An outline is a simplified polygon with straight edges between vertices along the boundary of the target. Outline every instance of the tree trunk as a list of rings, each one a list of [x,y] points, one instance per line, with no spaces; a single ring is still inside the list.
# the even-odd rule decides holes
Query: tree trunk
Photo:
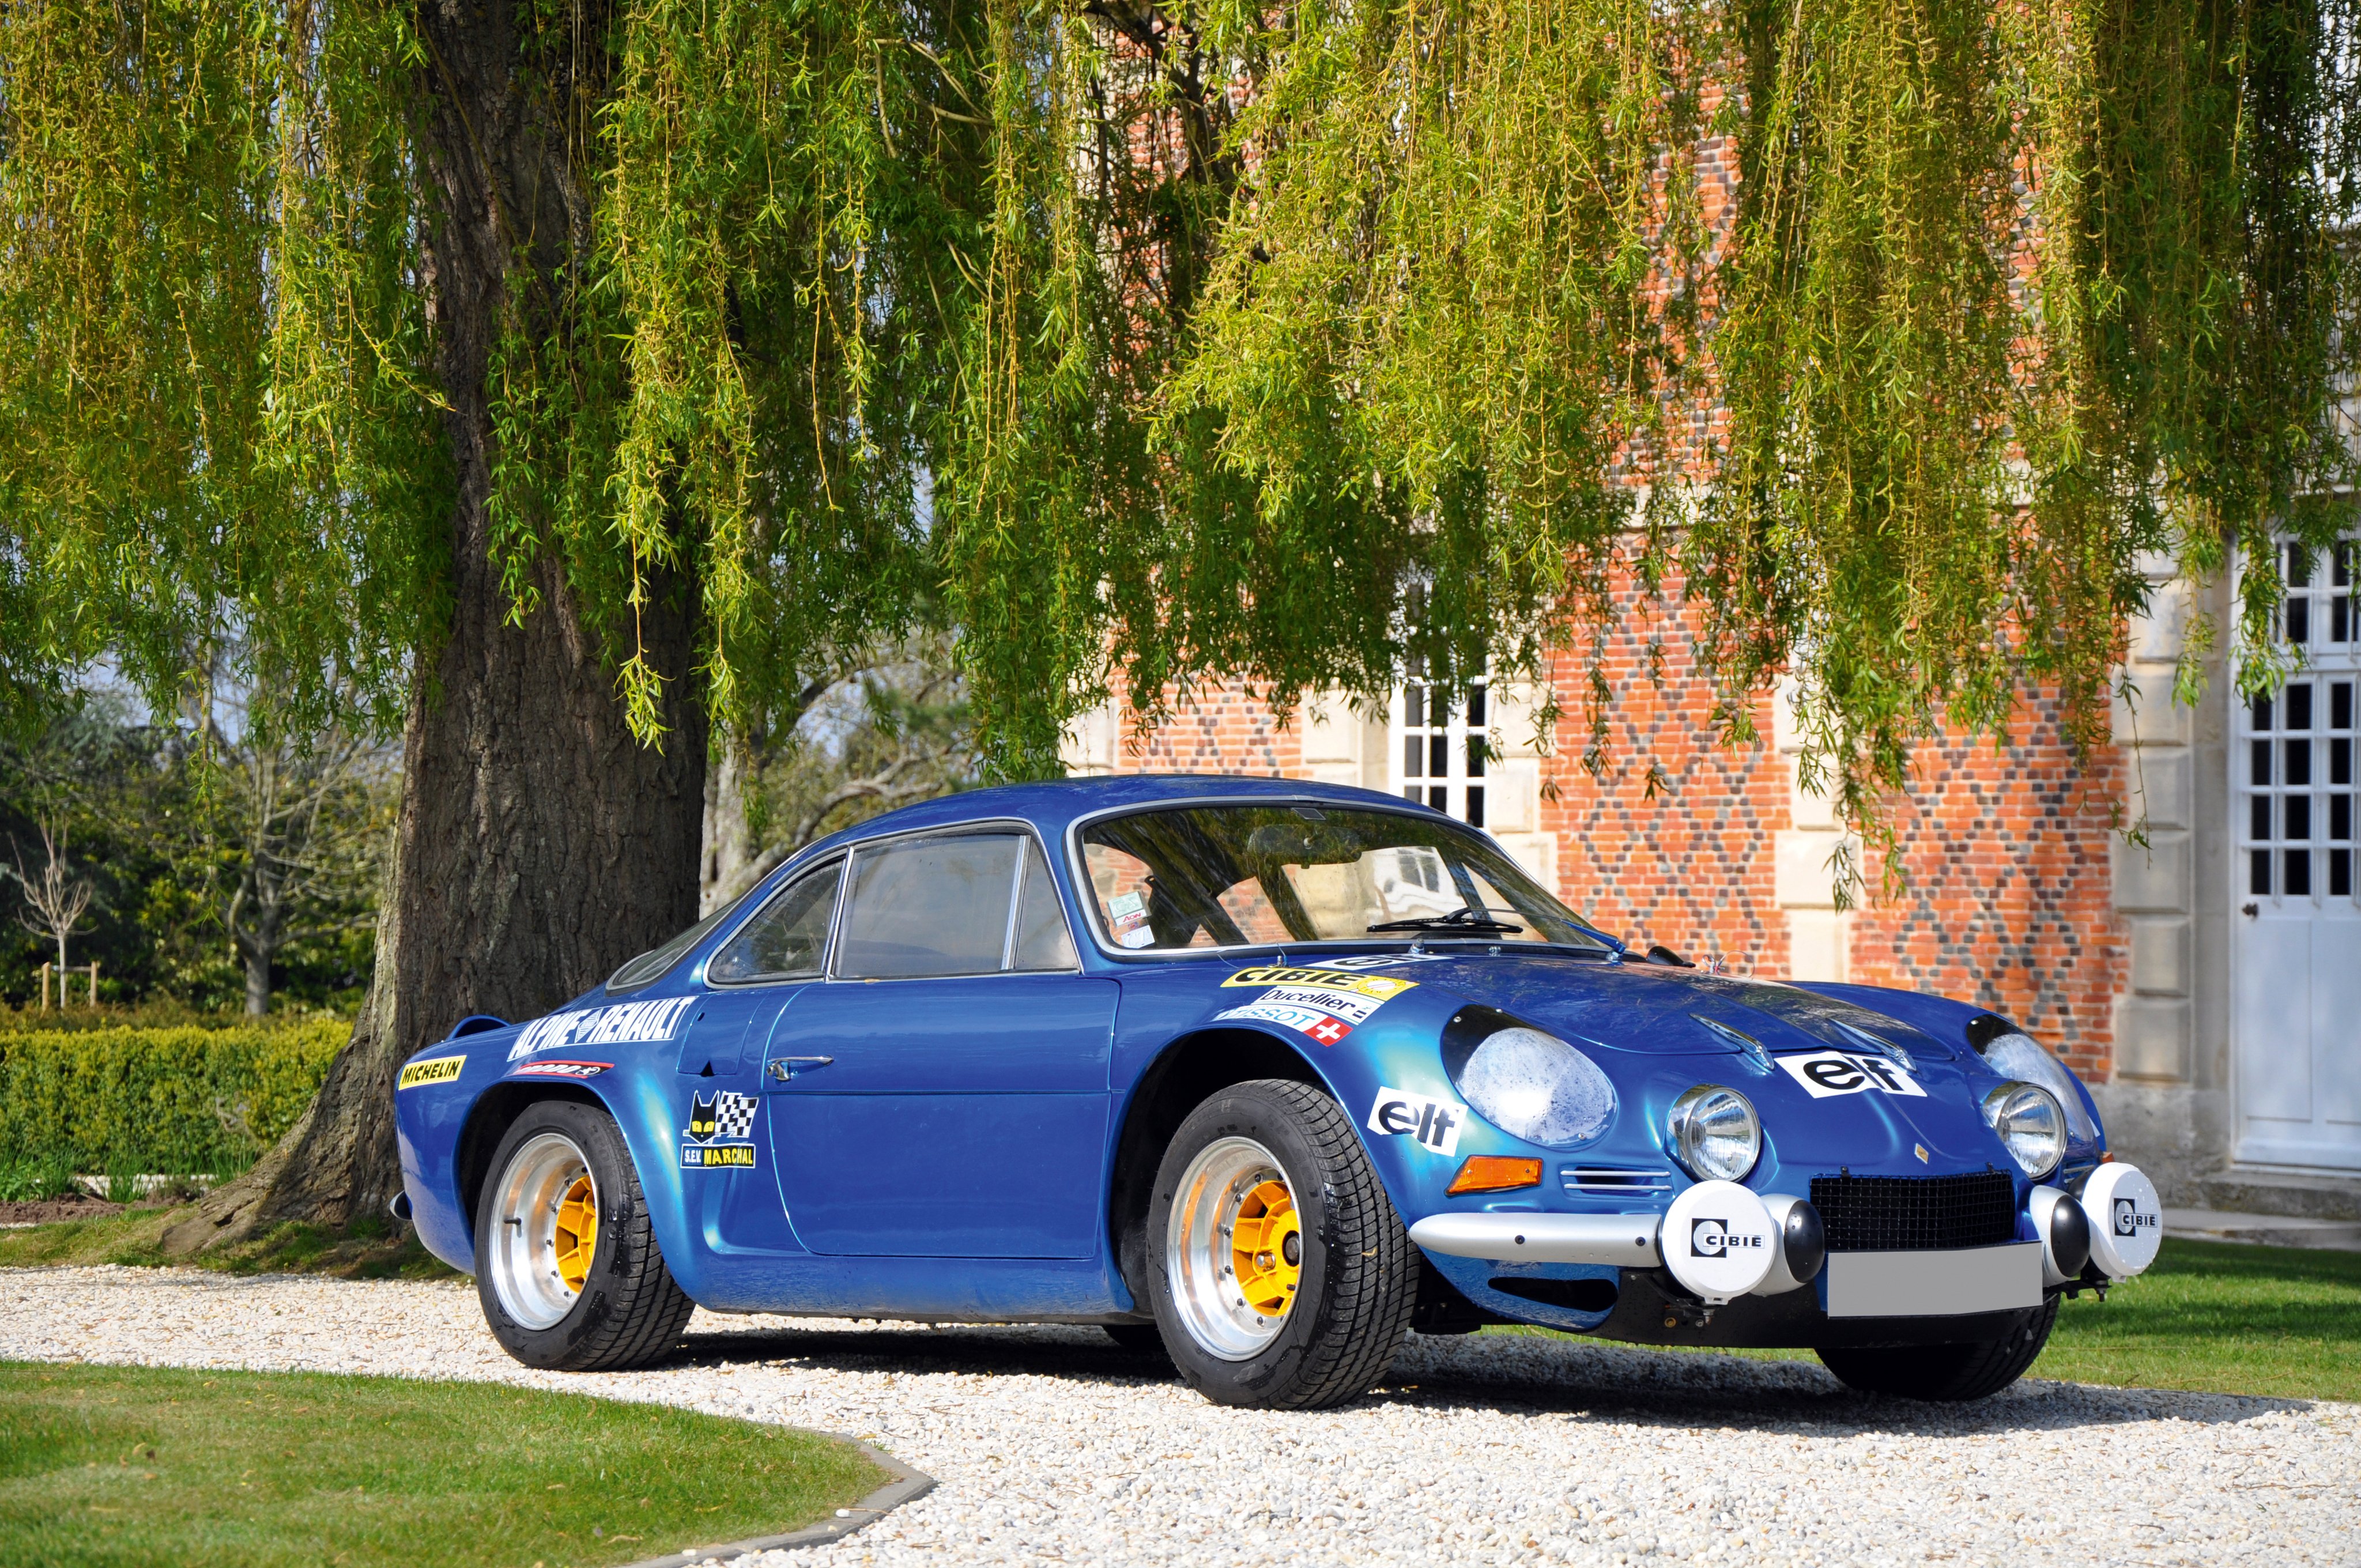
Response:
[[[245,1012],[249,1016],[259,1017],[267,1014],[271,991],[270,970],[272,959],[269,954],[250,948],[242,955],[245,972]]]
[[[698,910],[701,918],[741,892],[752,880],[750,874],[757,850],[747,824],[745,793],[749,750],[734,738],[722,750],[718,762],[708,768],[706,781]]]
[[[652,662],[665,678],[663,746],[644,747],[630,734],[598,630],[585,623],[558,562],[544,553],[534,570],[540,606],[516,625],[489,545],[488,510],[494,455],[485,370],[511,280],[529,308],[564,280],[585,243],[588,193],[572,156],[593,139],[553,116],[571,105],[584,114],[603,90],[603,12],[559,39],[526,36],[534,13],[520,0],[422,5],[415,15],[424,39],[431,305],[457,489],[450,533],[452,618],[445,641],[420,652],[404,739],[402,795],[370,991],[356,1030],[302,1121],[247,1177],[218,1190],[163,1239],[174,1254],[242,1237],[284,1219],[336,1226],[378,1212],[401,1187],[392,1111],[398,1064],[470,1012],[527,1019],[578,993],[696,918],[707,727],[690,683],[695,652],[691,584],[664,580],[639,629]]]

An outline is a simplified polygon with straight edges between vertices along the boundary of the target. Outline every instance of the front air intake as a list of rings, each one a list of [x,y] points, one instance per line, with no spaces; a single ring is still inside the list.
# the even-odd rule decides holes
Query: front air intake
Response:
[[[1828,1253],[1947,1250],[2001,1245],[2016,1240],[2016,1207],[2013,1179],[2002,1171],[1988,1171],[1977,1174],[1923,1178],[1837,1176],[1815,1178],[1809,1197],[1824,1225],[1826,1248]]]

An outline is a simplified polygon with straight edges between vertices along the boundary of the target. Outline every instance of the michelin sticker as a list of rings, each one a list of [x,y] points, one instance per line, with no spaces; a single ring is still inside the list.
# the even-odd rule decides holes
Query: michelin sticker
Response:
[[[1429,1098],[1381,1085],[1366,1123],[1370,1131],[1388,1135],[1409,1136],[1431,1153],[1447,1157],[1455,1153],[1467,1112],[1465,1106],[1450,1101]]]
[[[423,1086],[456,1081],[461,1075],[466,1058],[464,1055],[429,1058],[412,1062],[401,1068],[397,1085],[398,1091]]]
[[[759,1101],[757,1096],[724,1091],[710,1094],[694,1094],[687,1125],[679,1160],[683,1168],[755,1168],[756,1158],[751,1133]]]
[[[550,1014],[527,1025],[510,1049],[507,1059],[512,1062],[548,1050],[643,1042],[662,1042],[674,1038],[683,1014],[699,999],[695,995],[656,999]]]
[[[1873,1088],[1888,1095],[1925,1097],[1927,1093],[1911,1074],[1885,1057],[1830,1049],[1776,1058],[1779,1066],[1793,1077],[1814,1099],[1862,1093]]]

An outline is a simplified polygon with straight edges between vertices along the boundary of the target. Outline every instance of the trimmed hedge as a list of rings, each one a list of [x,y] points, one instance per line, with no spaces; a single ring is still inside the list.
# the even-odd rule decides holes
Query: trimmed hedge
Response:
[[[18,1161],[65,1160],[82,1172],[137,1168],[151,1171],[216,1173],[247,1166],[290,1128],[314,1095],[334,1056],[352,1034],[350,1022],[324,1019],[282,1025],[115,1027],[72,1031],[0,1029],[0,1148]]]

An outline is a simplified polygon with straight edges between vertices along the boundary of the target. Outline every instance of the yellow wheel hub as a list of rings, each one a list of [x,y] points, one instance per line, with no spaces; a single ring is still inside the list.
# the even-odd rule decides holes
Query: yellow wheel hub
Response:
[[[1231,1230],[1231,1262],[1239,1294],[1253,1311],[1271,1319],[1284,1316],[1293,1301],[1300,1280],[1301,1247],[1300,1217],[1288,1187],[1280,1180],[1267,1179],[1245,1195]]]
[[[578,1294],[584,1287],[595,1251],[598,1227],[597,1194],[587,1171],[575,1179],[558,1203],[553,1244],[557,1271],[567,1288]]]

